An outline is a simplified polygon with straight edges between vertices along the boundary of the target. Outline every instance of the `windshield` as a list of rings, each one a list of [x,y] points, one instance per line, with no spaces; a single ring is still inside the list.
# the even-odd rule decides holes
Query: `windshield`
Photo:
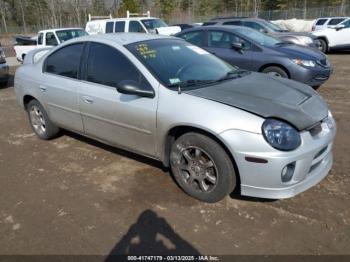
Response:
[[[143,20],[142,21],[142,22],[144,25],[148,30],[153,29],[164,27],[168,27],[168,26],[163,20],[159,19],[145,19]]]
[[[230,65],[204,50],[179,39],[161,39],[159,40],[153,40],[135,43],[127,45],[128,50],[134,54],[148,69],[158,79],[166,86],[171,87],[191,88],[198,87],[204,84],[208,84],[214,82],[228,79],[230,75],[236,73],[239,69]]]
[[[260,32],[252,29],[240,27],[239,28],[235,28],[235,31],[243,35],[257,43],[264,46],[268,47],[272,47],[278,45],[282,43],[279,39],[273,37]]]
[[[277,32],[285,32],[289,30],[285,30],[280,27],[277,25],[267,21],[264,21],[264,25],[270,29],[271,30]]]
[[[56,31],[57,36],[60,42],[61,43],[62,43],[71,39],[74,38],[83,36],[88,35],[83,29],[67,29],[69,30],[64,30]]]

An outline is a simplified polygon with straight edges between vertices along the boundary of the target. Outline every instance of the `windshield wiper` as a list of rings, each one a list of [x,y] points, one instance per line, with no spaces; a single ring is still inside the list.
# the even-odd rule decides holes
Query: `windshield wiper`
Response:
[[[233,70],[226,73],[227,74],[217,80],[214,82],[219,82],[227,80],[239,78],[243,76],[245,74],[250,73],[250,72],[246,70],[239,69],[237,70]]]

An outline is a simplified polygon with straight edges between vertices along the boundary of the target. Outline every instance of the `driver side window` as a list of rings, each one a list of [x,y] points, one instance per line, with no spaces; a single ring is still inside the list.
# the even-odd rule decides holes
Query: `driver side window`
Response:
[[[99,84],[113,87],[117,87],[120,82],[126,80],[131,80],[141,84],[144,90],[152,90],[152,88],[148,82],[145,78],[133,64],[123,54],[113,47],[98,43],[91,42],[89,46],[89,50],[87,62],[87,67],[86,80],[90,82],[98,83]]]
[[[50,46],[54,46],[58,45],[57,39],[56,39],[55,35],[51,32],[50,32],[46,34],[46,45]]]
[[[251,47],[250,43],[239,37],[233,34],[227,32],[219,31],[209,31],[208,42],[208,47],[232,49],[232,43],[241,43],[243,47],[243,49],[250,49]]]

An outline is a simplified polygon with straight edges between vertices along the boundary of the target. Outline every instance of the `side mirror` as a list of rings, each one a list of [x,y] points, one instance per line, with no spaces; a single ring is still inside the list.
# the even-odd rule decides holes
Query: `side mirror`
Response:
[[[239,42],[233,42],[231,45],[232,48],[238,51],[241,51],[243,48],[243,44]]]
[[[345,28],[345,25],[344,24],[340,24],[335,27],[336,31],[338,31]]]
[[[117,90],[118,92],[123,94],[134,95],[142,97],[146,97],[153,98],[155,95],[153,90],[145,90],[141,85],[141,84],[135,81],[131,80],[125,80],[118,83]]]
[[[268,30],[263,28],[259,30],[261,33],[267,34],[268,32]]]

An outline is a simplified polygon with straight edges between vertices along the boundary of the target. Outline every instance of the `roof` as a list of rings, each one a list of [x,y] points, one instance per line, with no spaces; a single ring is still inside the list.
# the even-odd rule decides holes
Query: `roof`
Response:
[[[137,42],[160,39],[174,39],[174,37],[155,34],[137,33],[112,33],[110,34],[100,34],[85,36],[77,38],[74,38],[73,41],[79,41],[83,40],[86,41],[101,40],[110,41],[120,45],[125,45]]]
[[[42,30],[38,31],[43,33],[55,31],[70,30],[75,30],[79,29],[80,30],[84,30],[84,28],[81,28],[76,27],[72,28],[57,28]]]
[[[134,21],[132,20],[136,21],[143,20],[155,19],[159,19],[160,18],[152,17],[130,17],[128,18],[120,18],[104,19],[100,19],[88,21],[88,23],[93,23],[108,22],[125,21]]]

